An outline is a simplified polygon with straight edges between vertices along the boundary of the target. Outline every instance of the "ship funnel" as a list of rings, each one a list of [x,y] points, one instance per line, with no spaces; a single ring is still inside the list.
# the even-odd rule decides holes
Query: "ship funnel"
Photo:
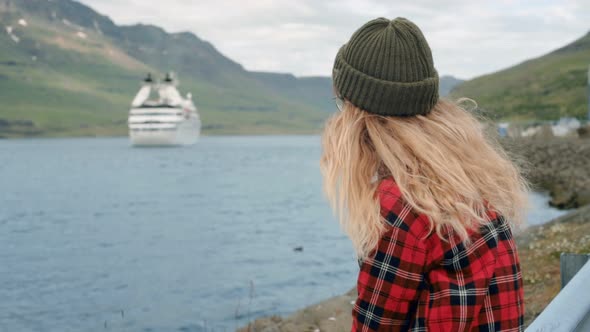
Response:
[[[153,79],[151,73],[148,72],[146,78],[144,80],[145,83],[153,83]]]
[[[167,72],[165,77],[164,82],[168,83],[172,83],[174,81],[173,76],[171,72]]]

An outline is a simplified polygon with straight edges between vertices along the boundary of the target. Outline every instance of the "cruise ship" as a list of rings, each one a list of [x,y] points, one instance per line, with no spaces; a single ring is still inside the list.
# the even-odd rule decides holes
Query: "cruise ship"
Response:
[[[132,106],[129,112],[128,122],[130,139],[133,146],[176,146],[191,145],[197,142],[200,134],[201,123],[199,114],[190,93],[184,99],[177,90],[177,82],[169,72],[162,82],[155,81],[149,73],[141,88],[132,102]]]

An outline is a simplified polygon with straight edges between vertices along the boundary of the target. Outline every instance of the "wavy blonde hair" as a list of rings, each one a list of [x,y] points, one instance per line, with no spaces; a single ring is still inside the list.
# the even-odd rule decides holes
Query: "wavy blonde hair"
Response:
[[[482,123],[469,111],[452,101],[440,100],[427,116],[397,117],[387,117],[366,112],[346,102],[342,111],[336,113],[327,121],[322,139],[323,151],[320,165],[324,179],[324,190],[344,229],[348,234],[359,257],[366,258],[375,248],[386,225],[380,213],[379,199],[376,191],[380,178],[392,176],[401,191],[403,198],[416,212],[424,214],[430,218],[431,228],[443,239],[442,230],[448,226],[464,240],[468,242],[468,230],[488,222],[486,215],[489,208],[503,216],[514,226],[521,223],[527,202],[528,186],[520,171],[494,140],[486,137]]]

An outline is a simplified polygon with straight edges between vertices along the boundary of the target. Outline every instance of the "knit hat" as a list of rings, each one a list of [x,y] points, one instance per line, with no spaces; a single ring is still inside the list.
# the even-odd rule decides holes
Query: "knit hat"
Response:
[[[336,57],[333,70],[333,84],[340,96],[363,110],[381,115],[396,116],[424,115],[429,113],[438,100],[438,90],[439,78],[434,66],[430,48],[420,29],[412,22],[404,18],[397,18],[393,20],[378,18],[368,22],[354,33],[348,43],[341,47]]]

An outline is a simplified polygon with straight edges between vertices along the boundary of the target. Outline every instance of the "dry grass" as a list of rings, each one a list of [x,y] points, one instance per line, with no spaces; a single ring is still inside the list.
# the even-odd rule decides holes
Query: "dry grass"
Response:
[[[526,310],[525,319],[526,325],[530,324],[534,318],[538,316],[551,300],[559,293],[561,284],[560,275],[560,254],[564,252],[569,253],[590,253],[590,208],[585,207],[545,225],[530,228],[518,241],[524,285]]]

